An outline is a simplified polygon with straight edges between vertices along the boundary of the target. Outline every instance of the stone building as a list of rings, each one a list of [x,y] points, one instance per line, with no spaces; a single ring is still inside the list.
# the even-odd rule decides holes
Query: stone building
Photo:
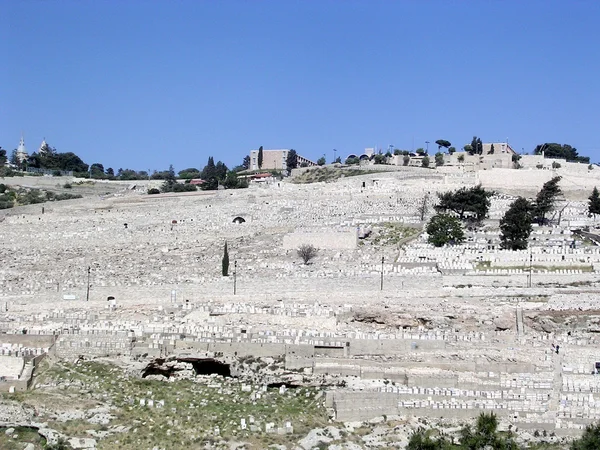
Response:
[[[482,154],[475,154],[471,155],[466,152],[456,152],[452,154],[444,154],[444,164],[449,165],[473,167],[477,170],[485,170],[495,168],[513,168],[513,155],[517,154],[507,142],[498,142],[496,143],[483,143]]]
[[[258,164],[258,156],[259,150],[251,150],[250,155],[250,170],[257,170],[261,169],[270,170],[287,170],[287,159],[290,149],[276,149],[272,150],[263,150],[263,159],[261,168]],[[308,166],[316,166],[316,163],[298,154],[297,156],[298,168],[304,164]]]

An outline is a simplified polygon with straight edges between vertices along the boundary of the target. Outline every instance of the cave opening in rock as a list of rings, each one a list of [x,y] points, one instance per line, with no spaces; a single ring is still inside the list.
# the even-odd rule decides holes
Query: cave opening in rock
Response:
[[[230,365],[210,358],[205,359],[180,359],[183,361],[191,363],[196,374],[197,375],[209,375],[216,374],[228,378],[232,378]]]
[[[273,388],[278,389],[283,386],[285,386],[287,390],[288,389],[295,389],[301,387],[300,385],[290,383],[286,382],[276,382],[272,383],[268,383],[267,387],[269,389]]]

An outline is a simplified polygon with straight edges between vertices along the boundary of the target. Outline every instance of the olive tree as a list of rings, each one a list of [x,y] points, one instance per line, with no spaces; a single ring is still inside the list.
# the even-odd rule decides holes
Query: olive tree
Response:
[[[461,222],[458,218],[449,214],[437,214],[431,218],[426,228],[426,231],[428,235],[428,242],[437,247],[443,246],[447,244],[457,244],[464,241],[465,237]]]

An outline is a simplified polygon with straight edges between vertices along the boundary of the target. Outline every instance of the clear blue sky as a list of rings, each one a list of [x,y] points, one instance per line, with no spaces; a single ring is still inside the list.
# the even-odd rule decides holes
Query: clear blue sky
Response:
[[[353,0],[203,1],[182,0],[162,1],[107,0],[69,1],[0,0],[0,146],[10,151],[17,147],[22,130],[30,153],[38,148],[43,137],[60,152],[75,151],[86,163],[102,162],[105,167],[162,170],[172,163],[177,171],[189,167],[203,168],[209,155],[234,167],[253,148],[292,148],[314,160],[325,153],[332,160],[334,147],[341,157],[371,147],[419,148],[438,139],[448,139],[459,149],[477,134],[484,142],[508,140],[517,151],[531,152],[536,144],[546,142],[567,143],[600,162],[600,2],[592,0],[357,1]]]

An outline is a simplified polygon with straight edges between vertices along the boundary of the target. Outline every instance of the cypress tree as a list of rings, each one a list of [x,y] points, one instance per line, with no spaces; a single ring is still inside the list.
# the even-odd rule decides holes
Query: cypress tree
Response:
[[[262,169],[263,161],[263,146],[260,146],[259,150],[258,151],[258,165],[259,169]]]
[[[544,184],[542,188],[538,193],[536,197],[534,214],[539,224],[544,224],[546,220],[546,215],[553,210],[558,197],[562,194],[562,190],[558,184],[561,179],[559,175]]]
[[[228,251],[227,242],[225,242],[224,249],[224,253],[222,261],[222,275],[224,276],[228,276],[229,262],[229,258]]]
[[[600,194],[596,186],[594,188],[590,197],[589,196],[589,201],[588,212],[593,215],[600,214]]]
[[[519,197],[512,203],[500,222],[501,236],[500,234],[501,244],[501,248],[512,250],[523,250],[527,248],[528,243],[528,239],[532,231],[532,226],[531,224],[533,207],[529,201],[523,197]]]

